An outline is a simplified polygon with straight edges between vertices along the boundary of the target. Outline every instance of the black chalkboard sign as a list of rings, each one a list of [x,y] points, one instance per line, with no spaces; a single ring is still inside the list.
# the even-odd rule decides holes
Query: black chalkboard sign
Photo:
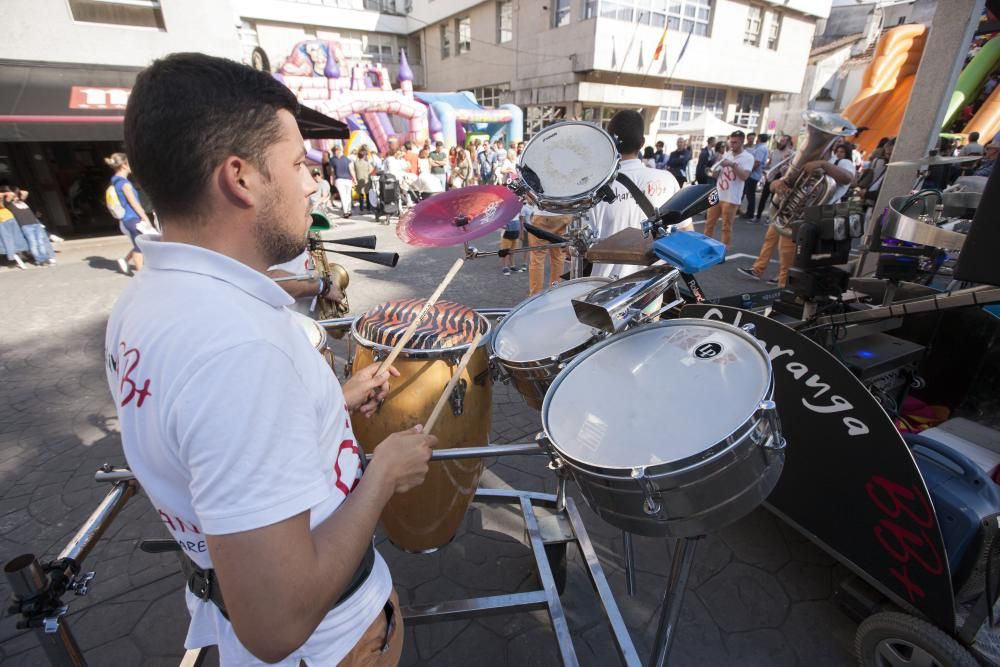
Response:
[[[782,324],[752,312],[729,307],[700,304],[685,306],[681,316],[717,320],[738,326],[753,324],[755,336],[764,343],[773,364],[775,397],[787,445],[784,471],[766,504],[869,581],[897,603],[917,610],[950,634],[954,629],[954,597],[946,551],[931,498],[913,456],[888,415],[854,375],[824,348]]]

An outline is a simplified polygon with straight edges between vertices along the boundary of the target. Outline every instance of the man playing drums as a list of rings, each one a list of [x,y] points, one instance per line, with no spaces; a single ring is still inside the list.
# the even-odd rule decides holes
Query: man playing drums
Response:
[[[292,298],[262,272],[301,253],[311,221],[309,199],[316,187],[306,167],[303,141],[294,120],[299,105],[291,92],[269,75],[224,59],[197,54],[176,54],[154,63],[137,77],[125,115],[125,140],[134,172],[159,212],[164,235],[140,239],[147,269],[123,292],[111,316],[106,333],[107,375],[117,408],[126,458],[168,530],[193,563],[186,600],[192,619],[185,644],[189,648],[217,644],[222,665],[395,665],[401,652],[402,628],[388,567],[372,547],[372,536],[383,507],[393,495],[422,482],[435,439],[415,427],[384,439],[361,477],[361,461],[351,425],[351,411],[369,415],[387,390],[388,373],[375,377],[376,365],[357,372],[343,387],[292,318]]]

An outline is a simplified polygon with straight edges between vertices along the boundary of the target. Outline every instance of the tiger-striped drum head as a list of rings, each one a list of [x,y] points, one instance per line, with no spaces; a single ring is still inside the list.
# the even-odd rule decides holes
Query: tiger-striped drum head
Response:
[[[452,302],[438,301],[431,308],[404,349],[413,351],[448,350],[469,345],[478,333],[482,333],[485,339],[491,327],[487,319],[472,309]],[[353,326],[353,333],[358,342],[365,345],[392,348],[399,340],[426,303],[426,299],[407,299],[387,302],[371,309],[357,319]]]

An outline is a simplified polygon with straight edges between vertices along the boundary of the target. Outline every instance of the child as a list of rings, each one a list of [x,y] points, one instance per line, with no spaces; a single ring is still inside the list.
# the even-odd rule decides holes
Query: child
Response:
[[[500,246],[501,250],[512,250],[516,248],[522,232],[522,218],[530,218],[531,212],[531,206],[525,205],[521,210],[518,217],[514,218],[505,225],[502,231]],[[526,270],[524,266],[515,266],[513,253],[500,257],[501,261],[502,271],[504,275],[509,275],[514,272],[522,272]]]

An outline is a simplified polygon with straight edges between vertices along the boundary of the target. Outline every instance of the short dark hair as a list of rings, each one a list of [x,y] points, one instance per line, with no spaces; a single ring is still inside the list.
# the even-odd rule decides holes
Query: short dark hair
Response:
[[[770,139],[770,135],[766,134],[761,134],[757,136],[758,143],[759,142],[766,142]]]
[[[706,142],[707,145],[714,145],[717,139],[713,136],[709,136]]]
[[[608,133],[617,138],[619,151],[623,153],[636,153],[643,147],[645,124],[642,117],[636,110],[625,109],[619,111],[613,115],[608,124],[607,129]]]
[[[736,130],[729,135],[730,138],[736,137],[737,138],[746,139],[746,137],[745,133],[741,130]]]
[[[969,136],[969,140],[971,144],[978,141],[980,137],[981,136],[979,132],[971,132]]]
[[[125,144],[132,172],[160,215],[191,215],[196,211],[211,173],[221,161],[232,154],[251,162],[267,176],[265,157],[268,148],[277,140],[280,130],[277,112],[282,108],[296,115],[300,107],[293,93],[271,75],[227,59],[196,53],[176,53],[156,61],[138,75],[127,106],[124,123]]]

